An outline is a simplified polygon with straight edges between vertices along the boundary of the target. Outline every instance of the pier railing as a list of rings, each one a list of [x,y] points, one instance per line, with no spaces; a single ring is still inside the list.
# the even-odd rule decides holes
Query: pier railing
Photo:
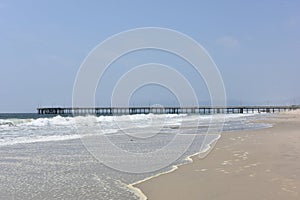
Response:
[[[300,106],[296,106],[239,106],[217,107],[106,107],[84,108],[77,108],[71,107],[67,108],[57,107],[51,107],[37,108],[38,114],[52,114],[65,115],[63,114],[70,115],[120,115],[143,114],[147,114],[151,113],[156,114],[227,114],[250,113],[271,113],[280,112],[298,109],[300,108]]]

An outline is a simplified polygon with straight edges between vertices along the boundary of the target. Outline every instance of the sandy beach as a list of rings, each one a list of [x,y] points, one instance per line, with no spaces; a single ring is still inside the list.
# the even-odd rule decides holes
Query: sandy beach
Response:
[[[242,199],[246,200],[261,199],[300,199],[300,110],[285,113],[281,113],[265,120],[267,122],[273,124],[272,128],[258,130],[254,130],[231,132],[224,132],[221,138],[208,156],[202,159],[197,156],[192,157],[194,163],[180,166],[176,171],[156,177],[136,185],[147,197],[149,200],[186,199],[201,199],[205,200],[209,199]]]

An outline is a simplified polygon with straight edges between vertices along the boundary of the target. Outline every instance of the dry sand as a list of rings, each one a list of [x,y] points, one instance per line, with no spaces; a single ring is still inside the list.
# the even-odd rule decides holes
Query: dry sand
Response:
[[[215,147],[206,158],[202,159],[197,156],[193,157],[193,163],[181,166],[176,171],[156,177],[136,185],[135,186],[141,189],[149,200],[187,199],[208,200],[216,199],[225,200],[229,200],[241,199],[245,200],[268,199],[273,200],[300,199],[300,110],[280,114],[267,120],[274,125],[272,128],[257,130],[233,132],[224,132],[221,138]]]

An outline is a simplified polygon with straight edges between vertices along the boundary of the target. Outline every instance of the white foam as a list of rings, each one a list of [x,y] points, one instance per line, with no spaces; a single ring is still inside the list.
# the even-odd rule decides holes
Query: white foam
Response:
[[[0,119],[0,126],[13,126],[16,125],[12,122],[14,121],[8,120],[4,120]]]
[[[42,142],[61,141],[66,140],[78,139],[82,137],[83,136],[77,135],[65,135],[57,136],[59,135],[55,135],[51,136],[44,136],[26,137],[20,137],[13,140],[2,141],[0,142],[0,146],[5,146],[19,144],[25,144],[41,142]]]
[[[183,126],[183,123],[187,123],[188,127],[194,127],[188,123],[200,122],[204,124],[211,122],[211,120],[217,120],[212,123],[218,123],[218,119],[232,119],[255,115],[256,114],[232,114],[202,115],[170,114],[140,114],[138,115],[108,116],[86,116],[66,117],[58,116],[50,118],[26,119],[0,119],[0,145],[37,142],[41,141],[55,141],[76,138],[89,134],[111,134],[116,133],[119,129],[118,123],[121,123],[123,130],[142,131],[139,129],[147,129],[152,130],[163,125],[166,127],[171,126]],[[170,129],[170,131],[176,132],[176,129]]]
[[[50,125],[58,126],[56,125],[61,126],[70,125],[74,124],[74,119],[70,117],[66,117],[56,116],[57,117],[49,118],[40,118],[32,120],[29,122],[20,125],[35,126],[52,126]]]
[[[101,123],[108,124],[108,126],[110,122],[126,122],[130,121],[139,124],[142,128],[145,124],[145,122],[152,120],[154,124],[157,122],[165,121],[166,124],[174,124],[179,125],[185,121],[204,120],[202,121],[211,120],[216,120],[225,118],[226,119],[242,118],[248,116],[252,116],[256,114],[229,114],[223,115],[225,114],[209,115],[194,115],[178,114],[180,115],[174,114],[158,114],[160,115],[152,114],[140,114],[138,115],[133,115],[111,116],[86,116],[66,117],[58,116],[50,118],[26,119],[8,119],[4,120],[0,119],[0,126],[33,126],[37,127],[48,126],[74,126],[75,124],[84,125],[93,125],[96,123]]]

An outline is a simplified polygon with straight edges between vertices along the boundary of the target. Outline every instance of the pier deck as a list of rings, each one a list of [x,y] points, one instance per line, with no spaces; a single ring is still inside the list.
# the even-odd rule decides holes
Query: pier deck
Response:
[[[300,108],[300,106],[229,106],[227,107],[106,107],[84,108],[77,108],[71,107],[67,108],[57,107],[51,107],[37,108],[38,114],[54,114],[65,115],[63,114],[70,115],[119,115],[142,114],[147,114],[151,113],[156,114],[226,114],[249,113],[272,113],[298,109]]]

